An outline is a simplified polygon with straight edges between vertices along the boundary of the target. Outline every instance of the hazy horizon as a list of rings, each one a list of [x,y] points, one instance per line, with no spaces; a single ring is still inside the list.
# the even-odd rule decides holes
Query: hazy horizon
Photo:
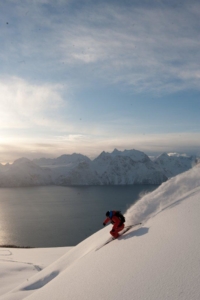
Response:
[[[17,157],[12,161],[0,161],[0,164],[4,165],[8,163],[11,164],[15,161],[22,158],[26,158],[30,160],[45,158],[50,159],[55,159],[63,155],[81,154],[82,155],[86,156],[90,159],[93,160],[99,156],[102,152],[111,153],[115,150],[116,148],[110,151],[106,151],[106,150],[101,151],[94,156],[90,156],[86,154],[78,152],[66,153],[62,153],[58,155],[56,155],[56,152],[54,155],[46,156],[41,156],[37,155],[37,157],[31,155]],[[122,151],[129,150],[133,150],[140,151],[144,153],[151,159],[153,159],[159,156],[164,153],[166,153],[170,156],[188,156],[193,156],[193,155],[198,157],[199,155],[199,153],[192,153],[174,152],[169,152],[165,151],[156,153],[154,152],[149,152],[149,153],[142,151],[138,149],[127,149],[123,148],[125,149],[117,149],[118,150],[124,152]]]

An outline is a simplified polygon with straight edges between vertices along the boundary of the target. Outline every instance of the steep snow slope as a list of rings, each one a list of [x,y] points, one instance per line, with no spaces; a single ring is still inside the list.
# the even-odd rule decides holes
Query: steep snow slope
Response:
[[[14,300],[23,299],[36,300],[58,300],[69,299],[74,300],[81,299],[85,300],[130,299],[154,300],[158,299],[195,300],[200,299],[200,239],[199,235],[200,221],[199,215],[200,205],[200,168],[196,167],[191,170],[169,180],[152,193],[148,194],[136,203],[126,214],[128,224],[143,220],[143,226],[135,230],[133,229],[123,236],[97,251],[94,250],[105,241],[109,235],[110,226],[99,231],[75,247],[54,263],[25,282],[15,289],[4,295],[1,299]]]

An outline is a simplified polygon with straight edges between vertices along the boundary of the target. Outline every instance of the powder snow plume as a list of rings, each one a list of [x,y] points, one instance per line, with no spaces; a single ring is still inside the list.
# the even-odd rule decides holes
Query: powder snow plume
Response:
[[[183,195],[188,194],[196,187],[200,186],[200,165],[198,165],[192,169],[177,176],[172,178],[163,184],[153,192],[148,194],[143,197],[134,205],[129,208],[125,214],[127,222],[127,224],[134,224],[140,222],[144,222],[164,209],[179,200],[185,200],[181,198]]]

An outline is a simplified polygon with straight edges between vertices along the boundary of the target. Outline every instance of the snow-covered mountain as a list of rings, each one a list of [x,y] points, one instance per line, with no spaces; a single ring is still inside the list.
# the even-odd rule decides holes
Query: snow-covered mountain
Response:
[[[120,151],[115,148],[113,152],[110,154],[113,156],[125,156],[123,157],[127,156],[130,157],[133,161],[138,162],[149,162],[150,159],[149,158],[146,154],[140,151],[134,149],[130,150],[128,150]]]
[[[30,161],[29,159],[25,158],[21,158],[17,160],[11,165],[8,165],[0,169],[0,187],[12,187],[29,186],[33,186],[48,185],[53,184],[51,173],[51,170],[46,168],[42,168]]]
[[[32,161],[25,158],[17,159],[12,165],[0,166],[0,187],[7,186],[21,186],[48,185],[52,184],[59,185],[121,185],[144,184],[160,184],[168,179],[168,178],[189,170],[196,163],[194,157],[174,156],[169,156],[168,154],[164,153],[154,161],[153,161],[143,152],[136,150],[128,150],[120,151],[116,149],[110,153],[104,151],[96,158],[92,161],[86,156],[74,153],[71,155],[63,155],[55,159],[46,158],[36,159]]]
[[[66,186],[71,185],[101,185],[101,181],[98,174],[94,168],[93,169],[93,165],[91,161],[83,161],[73,166],[74,167],[69,169],[66,167],[59,167],[53,170],[53,175],[54,181],[56,185],[62,185]]]
[[[154,162],[164,173],[168,178],[175,176],[192,168],[197,162],[196,158],[193,156],[183,156],[175,154],[176,155],[169,155],[166,153],[164,153],[160,155]]]
[[[63,155],[59,157],[54,159],[50,159],[42,158],[38,160],[34,160],[34,162],[41,167],[47,167],[51,170],[51,174],[54,184],[59,185],[97,185],[101,184],[100,180],[99,180],[98,176],[92,166],[92,161],[86,156],[79,154],[74,153],[71,155]]]
[[[169,299],[176,300],[195,300],[200,299],[200,286],[199,282],[200,276],[200,239],[199,234],[200,220],[199,216],[200,204],[200,166],[196,166],[190,170],[168,180],[151,193],[147,194],[128,210],[126,214],[126,225],[142,222],[142,226],[133,228],[121,237],[98,250],[99,246],[106,242],[110,235],[111,225],[97,232],[71,249],[66,248],[65,254],[58,248],[46,249],[21,249],[1,248],[0,253],[2,257],[0,264],[3,283],[0,287],[0,296],[2,300],[61,300],[66,299],[75,300],[79,299],[86,300],[122,300],[138,299],[145,300]],[[58,259],[46,266],[47,262],[47,255],[50,256],[50,251]]]
[[[93,162],[93,166],[96,171],[99,175],[102,184],[111,184],[116,185],[125,184],[159,184],[167,180],[167,178],[162,171],[158,170],[152,161],[143,153],[139,151],[133,150],[128,151],[128,150],[121,152],[116,149],[111,153],[102,152]]]
[[[74,153],[72,154],[65,154],[56,158],[52,159],[50,158],[46,158],[34,159],[33,162],[41,167],[48,166],[52,167],[54,166],[58,167],[59,166],[68,166],[69,168],[74,166],[83,161],[90,162],[90,160],[88,157],[81,154]]]

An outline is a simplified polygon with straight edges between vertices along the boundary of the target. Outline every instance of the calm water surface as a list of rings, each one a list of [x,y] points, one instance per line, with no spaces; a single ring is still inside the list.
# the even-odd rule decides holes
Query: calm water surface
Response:
[[[150,185],[140,185],[136,186],[95,186],[73,187],[60,187],[56,186],[44,187],[14,188],[0,188],[0,245],[8,244],[11,245],[37,247],[49,247],[74,246],[89,236],[102,228],[102,224],[107,210],[120,210],[124,212],[139,199],[140,194],[152,191],[158,187]]]

